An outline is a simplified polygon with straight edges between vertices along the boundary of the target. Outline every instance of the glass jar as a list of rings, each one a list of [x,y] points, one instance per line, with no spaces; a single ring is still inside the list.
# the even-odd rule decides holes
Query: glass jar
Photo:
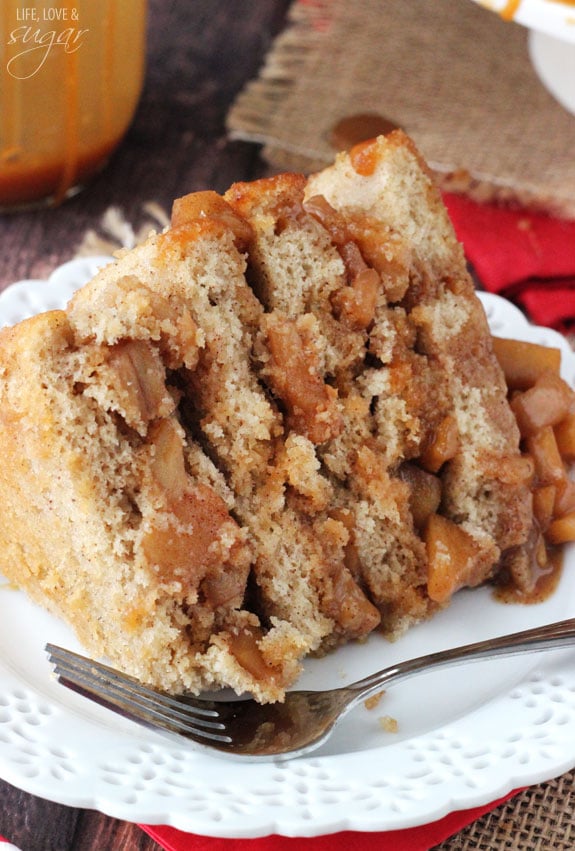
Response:
[[[145,59],[146,0],[0,0],[0,211],[43,205],[55,205],[74,194],[104,166],[124,135],[133,117],[142,89]]]

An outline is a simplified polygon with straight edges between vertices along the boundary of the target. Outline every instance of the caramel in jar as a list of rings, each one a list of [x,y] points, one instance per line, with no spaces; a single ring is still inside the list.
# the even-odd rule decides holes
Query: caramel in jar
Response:
[[[103,167],[125,133],[133,117],[142,88],[145,52],[146,0],[2,0],[0,7],[0,211],[30,206],[56,204],[75,193]]]

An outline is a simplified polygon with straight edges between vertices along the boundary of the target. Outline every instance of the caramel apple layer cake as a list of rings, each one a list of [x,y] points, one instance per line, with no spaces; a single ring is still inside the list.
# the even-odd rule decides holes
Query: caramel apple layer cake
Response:
[[[399,130],[340,155],[334,165],[308,179],[294,173],[232,186],[224,196],[202,191],[175,201],[170,227],[112,262],[74,296],[66,310],[42,314],[0,333],[0,495],[0,570],[39,603],[71,624],[86,649],[146,682],[171,691],[198,691],[223,686],[252,693],[261,701],[277,701],[298,675],[302,659],[379,630],[391,639],[446,605],[459,587],[479,585],[505,571],[527,583],[532,552],[532,465],[520,450],[520,435],[483,311],[438,191],[412,142]]]

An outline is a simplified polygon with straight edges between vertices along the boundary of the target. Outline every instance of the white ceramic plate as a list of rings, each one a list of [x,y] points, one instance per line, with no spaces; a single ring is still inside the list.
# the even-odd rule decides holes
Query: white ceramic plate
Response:
[[[53,677],[43,648],[47,641],[82,650],[66,626],[29,602],[0,578],[0,776],[21,789],[64,804],[93,808],[127,821],[165,824],[208,836],[245,838],[271,834],[304,837],[344,830],[372,831],[411,827],[440,818],[452,810],[486,804],[517,787],[547,780],[575,766],[575,651],[561,651],[428,674],[390,690],[375,710],[359,708],[342,722],[330,742],[312,756],[285,763],[250,764],[230,762],[173,742],[120,718],[60,686]],[[312,687],[344,683],[400,659],[575,615],[575,553],[568,551],[560,587],[550,600],[535,606],[500,605],[487,589],[459,593],[452,607],[392,645],[375,635],[364,645],[344,647],[323,660],[309,662],[301,682]],[[47,282],[33,281],[15,285],[0,296],[0,324],[9,324],[46,307],[58,307],[105,259],[67,263]],[[564,355],[564,376],[575,383],[575,358],[562,337],[547,329],[530,327],[518,310],[497,296],[482,296],[494,333],[562,347]],[[398,720],[398,733],[385,732],[379,720],[384,714]]]
[[[541,81],[549,91],[564,108],[575,115],[575,42],[560,40],[545,33],[532,30],[529,34],[529,53],[532,64]],[[575,6],[573,16],[575,24]]]

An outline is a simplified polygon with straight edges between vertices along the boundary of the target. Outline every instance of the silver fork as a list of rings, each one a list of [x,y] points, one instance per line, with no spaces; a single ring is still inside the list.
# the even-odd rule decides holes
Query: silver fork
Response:
[[[131,677],[105,665],[52,644],[45,647],[58,679],[65,686],[125,717],[161,732],[181,737],[216,755],[249,761],[282,760],[298,757],[315,749],[327,740],[339,720],[358,704],[394,683],[421,672],[478,660],[569,647],[575,644],[575,618],[435,653],[398,663],[347,686],[324,691],[292,691],[287,693],[285,702],[261,705],[252,699],[209,700],[187,695],[176,696],[153,690]]]

